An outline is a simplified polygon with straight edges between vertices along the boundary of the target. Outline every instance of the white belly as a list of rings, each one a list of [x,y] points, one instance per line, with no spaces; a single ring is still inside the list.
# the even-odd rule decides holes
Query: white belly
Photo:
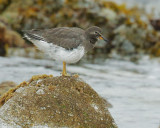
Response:
[[[59,46],[55,45],[51,43],[48,43],[44,41],[39,41],[31,40],[38,48],[39,49],[50,56],[53,59],[61,61],[65,61],[67,63],[75,63],[77,62],[84,56],[85,52],[84,47],[80,46],[79,45],[76,49],[70,50],[66,50],[66,49]]]
[[[84,53],[84,47],[80,46],[78,48],[71,50],[67,50],[64,48],[57,46],[53,45],[55,46],[52,45],[50,48],[50,52],[48,53],[50,56],[52,58],[56,60],[65,61],[67,63],[75,63],[79,61],[84,55],[85,51]]]

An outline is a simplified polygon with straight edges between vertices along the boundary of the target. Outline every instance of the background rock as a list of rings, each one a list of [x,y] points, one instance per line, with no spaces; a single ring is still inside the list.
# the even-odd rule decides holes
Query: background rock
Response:
[[[4,56],[8,54],[7,53],[8,47],[25,47],[26,43],[25,45],[25,42],[20,35],[21,34],[19,34],[16,32],[10,29],[9,28],[9,27],[2,22],[0,20],[0,56]]]
[[[86,28],[93,25],[96,25],[103,28],[104,34],[108,39],[109,37],[110,42],[115,41],[114,45],[110,45],[111,43],[107,45],[102,48],[98,47],[94,49],[96,52],[96,49],[102,49],[101,52],[106,54],[111,53],[112,50],[116,49],[121,49],[121,46],[118,45],[121,37],[125,36],[123,41],[128,43],[123,43],[123,50],[117,50],[118,54],[121,54],[126,56],[136,54],[136,55],[143,52],[150,54],[155,55],[151,50],[160,40],[160,36],[159,32],[155,30],[152,26],[153,22],[150,23],[150,19],[152,19],[152,15],[146,13],[144,10],[137,7],[127,8],[125,4],[121,4],[119,5],[113,2],[109,1],[101,0],[102,1],[94,0],[90,1],[86,0],[44,0],[46,1],[40,0],[28,0],[24,1],[18,0],[11,1],[9,0],[5,2],[1,2],[0,8],[1,12],[0,19],[5,20],[12,29],[17,31],[22,34],[21,30],[26,29],[42,28],[42,29],[46,28],[66,26],[71,27],[77,27]],[[126,48],[131,42],[129,50]],[[155,53],[160,52],[158,48]]]

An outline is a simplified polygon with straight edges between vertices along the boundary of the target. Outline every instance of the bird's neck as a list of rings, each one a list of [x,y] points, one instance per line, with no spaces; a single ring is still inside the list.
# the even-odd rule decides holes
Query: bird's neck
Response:
[[[97,41],[97,38],[93,35],[89,35],[89,39],[90,43],[94,45]]]
[[[85,47],[85,52],[87,52],[93,49],[97,40],[97,39],[92,36],[88,35],[86,35],[87,42],[82,45]]]

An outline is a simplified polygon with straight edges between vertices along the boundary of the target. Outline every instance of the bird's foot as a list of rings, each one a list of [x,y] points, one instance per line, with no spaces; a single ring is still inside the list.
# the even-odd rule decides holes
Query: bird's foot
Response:
[[[67,76],[72,76],[76,78],[79,78],[79,75],[77,74],[69,75],[71,74],[63,73],[64,72],[60,73],[63,75],[61,76],[69,77]]]
[[[80,75],[76,74],[71,75],[76,78],[79,78],[79,76]]]
[[[71,76],[69,74],[62,72],[62,76],[66,76],[64,77]]]

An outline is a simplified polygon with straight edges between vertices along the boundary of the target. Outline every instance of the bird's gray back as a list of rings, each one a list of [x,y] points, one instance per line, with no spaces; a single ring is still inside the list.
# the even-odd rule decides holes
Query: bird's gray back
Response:
[[[25,31],[26,34],[30,35],[30,37],[35,38],[37,38],[37,40],[43,40],[49,43],[53,43],[52,44],[60,46],[66,49],[72,49],[77,47],[82,44],[83,45],[86,40],[85,31],[82,29],[74,27],[60,27],[58,28],[47,29],[41,30],[35,30]]]

